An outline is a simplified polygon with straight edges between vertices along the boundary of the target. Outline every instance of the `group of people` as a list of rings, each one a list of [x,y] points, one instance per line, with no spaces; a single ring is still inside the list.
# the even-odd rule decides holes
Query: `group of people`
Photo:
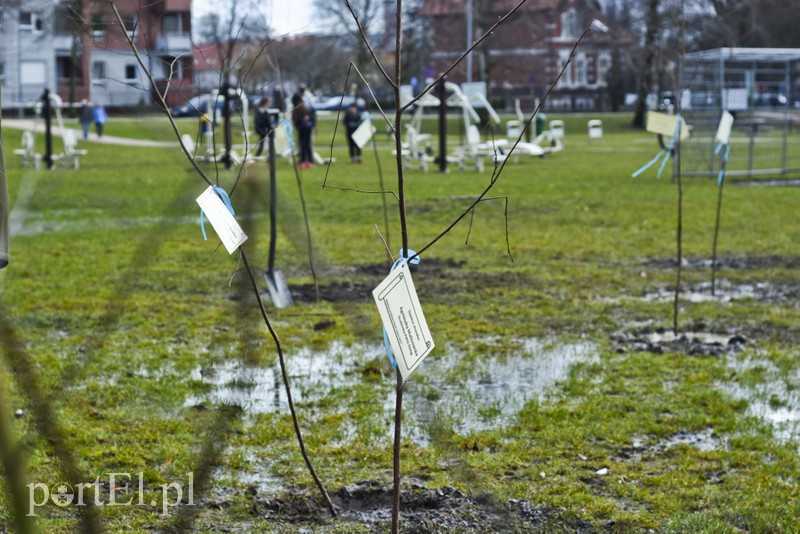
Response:
[[[79,119],[82,127],[83,134],[83,138],[87,140],[89,133],[90,125],[94,123],[98,138],[102,137],[105,123],[108,121],[108,115],[104,107],[100,104],[93,104],[84,99],[81,103],[81,107]]]
[[[314,155],[312,143],[314,129],[316,125],[316,112],[313,105],[313,95],[306,89],[302,88],[291,96],[291,113],[292,123],[297,134],[297,140],[299,148],[298,160],[298,168],[311,168],[314,164]],[[343,121],[347,134],[351,163],[361,163],[361,149],[353,139],[353,135],[363,121],[363,117],[357,105],[353,103],[348,108],[344,115]],[[264,150],[265,140],[273,128],[269,114],[270,98],[265,96],[259,102],[254,114],[254,126],[259,139],[255,155],[260,156]]]

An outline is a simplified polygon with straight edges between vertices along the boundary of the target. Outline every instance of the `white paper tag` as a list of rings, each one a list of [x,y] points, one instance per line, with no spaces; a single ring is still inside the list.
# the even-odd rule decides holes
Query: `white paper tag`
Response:
[[[247,240],[247,237],[233,216],[228,210],[226,206],[214,190],[210,185],[196,200],[230,255],[243,243]]]
[[[370,119],[366,118],[351,135],[353,140],[359,148],[363,149],[375,133],[376,129],[372,124]]]
[[[718,142],[726,145],[730,143],[730,140],[734,118],[732,114],[726,111],[724,111],[721,117],[715,139]]]
[[[394,357],[404,382],[435,346],[420,305],[407,262],[404,262],[386,277],[372,293],[378,307]]]

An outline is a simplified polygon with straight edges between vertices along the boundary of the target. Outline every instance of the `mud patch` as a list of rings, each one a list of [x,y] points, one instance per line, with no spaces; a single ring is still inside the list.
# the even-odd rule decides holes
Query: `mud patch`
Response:
[[[739,358],[733,355],[727,358],[727,366],[734,374],[734,380],[715,384],[717,388],[735,399],[748,401],[747,413],[771,425],[777,438],[782,441],[800,441],[800,369],[796,368],[789,372],[780,369],[768,359],[755,357]],[[757,376],[758,380],[745,380],[741,378]]]
[[[462,269],[467,264],[466,260],[456,260],[448,258],[442,259],[432,257],[430,258],[426,257],[422,261],[419,267],[412,265],[411,270],[412,274],[422,267],[426,272],[433,276],[440,276],[450,271]],[[391,266],[387,263],[378,263],[376,264],[358,265],[349,267],[345,269],[345,273],[364,275],[376,276],[382,279],[388,274]]]
[[[725,304],[736,301],[749,299],[766,302],[784,302],[797,299],[800,294],[800,288],[796,286],[778,285],[766,282],[747,283],[737,284],[725,279],[717,281],[714,294],[711,293],[711,282],[706,282],[685,286],[679,294],[680,302],[700,303],[707,302],[716,302]],[[600,299],[605,302],[614,303],[623,302],[627,300],[638,300],[644,302],[672,302],[674,298],[674,288],[663,288],[637,296],[624,295],[617,297]]]
[[[407,481],[401,491],[400,528],[404,532],[432,533],[449,532],[502,532],[529,531],[546,526],[553,528],[562,527],[575,532],[595,532],[593,526],[585,522],[566,524],[558,518],[565,513],[564,509],[548,507],[534,508],[528,500],[512,500],[497,504],[487,495],[469,496],[455,488],[447,487],[432,490],[417,482]],[[377,531],[387,531],[391,523],[392,489],[390,485],[372,481],[366,481],[344,487],[332,494],[332,499],[339,513],[339,518],[330,519],[326,510],[318,499],[306,496],[292,496],[267,500],[254,500],[251,509],[253,515],[275,522],[290,524],[299,529],[303,523],[334,529],[346,528],[347,524],[358,524]]]
[[[800,257],[768,256],[748,256],[744,257],[726,257],[718,258],[717,263],[719,269],[740,269],[744,270],[751,269],[785,268],[792,269],[800,267]],[[709,258],[682,258],[682,266],[686,268],[700,268],[711,269],[712,260]],[[678,262],[673,258],[667,259],[655,259],[643,261],[643,265],[647,267],[663,269],[674,269]]]
[[[699,331],[679,332],[677,336],[670,330],[658,329],[633,332],[619,332],[611,335],[611,341],[616,351],[620,353],[631,351],[649,352],[658,354],[667,353],[681,353],[691,355],[717,356],[731,352],[739,351],[748,343],[748,339],[740,333],[720,333]]]
[[[376,263],[342,268],[338,274],[336,281],[321,283],[319,289],[320,300],[337,303],[360,302],[372,302],[372,291],[389,273],[391,266],[387,263]],[[433,279],[450,279],[454,270],[459,270],[466,264],[465,260],[426,258],[423,262],[425,275]],[[316,287],[312,284],[298,284],[290,283],[290,291],[294,300],[300,303],[307,303],[316,302],[317,298]],[[420,269],[416,266],[411,266],[411,272],[415,273]]]

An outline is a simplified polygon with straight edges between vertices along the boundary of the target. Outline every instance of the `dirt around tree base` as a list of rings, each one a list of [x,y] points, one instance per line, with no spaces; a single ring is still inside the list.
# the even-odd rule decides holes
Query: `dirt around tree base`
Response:
[[[565,510],[551,507],[534,508],[528,500],[510,500],[498,504],[488,495],[469,496],[457,489],[447,487],[431,490],[417,482],[407,481],[401,493],[400,523],[402,532],[429,533],[452,532],[478,532],[482,533],[535,531],[545,527],[584,533],[598,532],[597,528],[589,522],[562,520]],[[392,505],[392,486],[374,481],[365,481],[343,487],[331,495],[339,516],[334,520],[318,498],[306,495],[282,497],[265,500],[254,500],[251,511],[254,516],[299,528],[303,525],[341,529],[354,523],[376,530],[388,531],[391,523]]]

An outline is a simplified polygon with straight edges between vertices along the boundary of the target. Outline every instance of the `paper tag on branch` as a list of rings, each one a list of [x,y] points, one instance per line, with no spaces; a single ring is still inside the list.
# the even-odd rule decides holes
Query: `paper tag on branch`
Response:
[[[222,200],[210,185],[196,200],[230,255],[242,244],[247,240],[247,237],[234,217],[230,212]]]
[[[726,111],[724,111],[721,117],[715,139],[718,143],[722,143],[726,145],[730,143],[730,140],[734,118],[732,114]]]
[[[671,139],[677,129],[679,116],[649,111],[647,114],[647,119],[646,130],[649,132],[659,134]],[[680,139],[683,140],[689,137],[689,131],[685,120],[681,121]]]
[[[386,277],[372,293],[379,310],[395,360],[404,382],[435,346],[420,305],[407,262],[404,262]]]
[[[353,131],[352,138],[353,140],[359,148],[363,149],[372,137],[376,131],[376,129],[369,118],[365,118],[362,122],[354,132]]]

